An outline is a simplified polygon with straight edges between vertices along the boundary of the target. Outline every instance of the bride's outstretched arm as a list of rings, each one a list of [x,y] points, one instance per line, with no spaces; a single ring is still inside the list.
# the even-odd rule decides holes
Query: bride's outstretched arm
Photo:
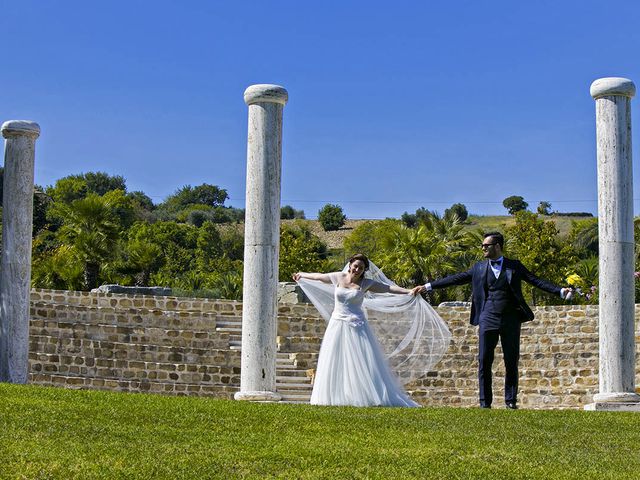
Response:
[[[324,283],[332,283],[331,278],[329,274],[317,273],[298,272],[293,275],[293,280],[297,282],[301,278],[305,279],[314,280],[320,281]]]
[[[375,293],[385,293],[404,294],[408,294],[415,295],[419,292],[421,287],[415,287],[412,289],[407,289],[400,287],[396,285],[389,285],[382,283],[378,282],[374,282],[372,286],[368,289]]]

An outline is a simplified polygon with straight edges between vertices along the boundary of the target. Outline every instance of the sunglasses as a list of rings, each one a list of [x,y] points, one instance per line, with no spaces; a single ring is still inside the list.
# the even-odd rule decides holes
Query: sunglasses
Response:
[[[488,248],[497,244],[497,242],[493,243],[482,244],[480,248],[483,249],[488,249]]]

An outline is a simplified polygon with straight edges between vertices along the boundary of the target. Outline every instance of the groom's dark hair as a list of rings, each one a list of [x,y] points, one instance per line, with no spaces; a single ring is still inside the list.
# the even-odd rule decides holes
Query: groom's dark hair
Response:
[[[494,238],[496,243],[500,245],[501,249],[505,248],[504,247],[504,238],[502,234],[498,232],[489,232],[484,234],[484,238],[490,237]]]

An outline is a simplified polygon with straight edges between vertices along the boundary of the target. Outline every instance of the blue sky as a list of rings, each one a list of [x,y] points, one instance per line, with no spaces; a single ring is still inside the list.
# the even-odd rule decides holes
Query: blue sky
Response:
[[[552,202],[552,210],[597,212],[594,102],[589,93],[590,82],[604,76],[622,76],[640,82],[640,3],[581,1],[336,2],[111,1],[19,1],[1,6],[2,58],[0,73],[0,120],[25,119],[37,121],[42,129],[36,153],[36,183],[45,186],[66,175],[99,170],[125,176],[129,190],[142,190],[157,203],[183,185],[214,184],[228,190],[231,206],[244,207],[246,160],[247,111],[242,92],[253,83],[276,83],[288,89],[290,99],[284,111],[282,203],[304,210],[309,219],[326,203],[339,203],[349,218],[384,218],[422,207],[441,212],[455,202],[464,203],[472,214],[506,214],[501,201],[509,195],[522,195],[534,210],[540,200]],[[632,100],[634,159],[638,159],[639,98]],[[639,182],[636,174],[634,197],[640,198]]]

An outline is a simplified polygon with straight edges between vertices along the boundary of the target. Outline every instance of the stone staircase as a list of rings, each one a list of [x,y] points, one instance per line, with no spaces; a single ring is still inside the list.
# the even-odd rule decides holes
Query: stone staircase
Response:
[[[189,302],[169,297],[147,297],[136,295],[88,294],[84,292],[62,292],[34,291],[32,295],[30,331],[30,382],[35,384],[135,392],[149,392],[180,395],[197,395],[231,398],[240,387],[241,305],[237,302],[194,300]],[[279,329],[276,371],[276,389],[284,402],[309,402],[312,385],[306,370],[315,367],[319,342],[317,336],[310,346],[298,337],[302,334],[322,334],[324,322],[317,317],[291,316],[290,307],[284,306],[279,316]],[[296,345],[304,345],[304,352],[295,351]]]
[[[291,403],[307,403],[310,399],[312,386],[311,377],[307,370],[315,367],[317,360],[317,349],[313,352],[297,352],[291,350],[291,344],[304,344],[306,350],[310,350],[306,342],[300,342],[299,337],[283,335],[277,337],[278,351],[276,355],[276,390],[282,397],[282,402]],[[241,351],[242,325],[241,317],[235,316],[228,316],[218,319],[216,331],[229,336],[229,348],[233,351]],[[280,314],[278,318],[279,332],[290,330],[292,321],[300,325],[306,322],[302,319],[294,319]],[[309,324],[319,323],[317,319],[308,319]]]

